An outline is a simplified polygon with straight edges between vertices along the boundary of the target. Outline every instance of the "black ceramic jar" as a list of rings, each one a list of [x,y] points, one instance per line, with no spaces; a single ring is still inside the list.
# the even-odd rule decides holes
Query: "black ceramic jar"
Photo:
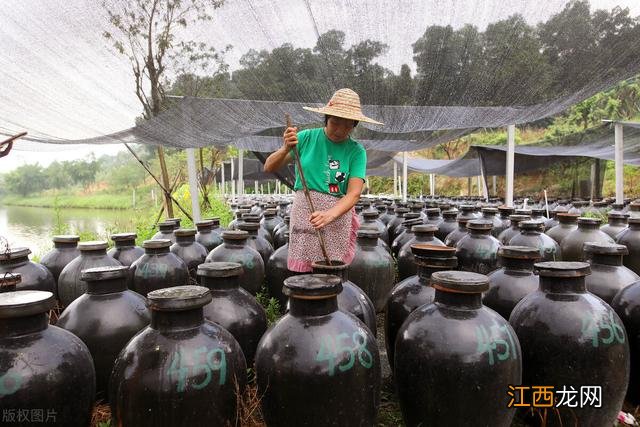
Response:
[[[616,239],[616,243],[621,244],[626,246],[629,252],[628,255],[624,256],[623,261],[624,265],[634,271],[635,273],[640,275],[640,219],[636,218],[630,218],[628,221],[629,227],[620,232]]]
[[[279,248],[287,243],[288,243],[288,237],[285,237],[285,233],[289,233],[290,216],[288,215],[284,217],[284,222],[280,225],[276,226],[274,230],[274,249]]]
[[[411,313],[399,330],[395,345],[395,379],[404,421],[407,426],[433,425],[438,426],[456,425],[463,426],[510,426],[515,410],[508,407],[509,398],[507,392],[509,385],[520,384],[522,369],[520,346],[512,328],[498,313],[482,305],[482,292],[488,290],[489,281],[486,276],[469,272],[443,271],[433,273],[430,280],[435,290],[434,302],[422,306]]]
[[[628,254],[628,250],[624,245],[616,244],[607,244],[588,242],[584,244],[585,259],[591,264],[591,274],[586,277],[585,281],[587,290],[601,298],[609,305],[617,293],[634,282],[640,281],[640,276],[635,273],[631,270],[623,265],[623,256]]]
[[[395,282],[395,265],[392,257],[378,242],[379,232],[370,230],[358,230],[357,235],[357,245],[354,258],[348,269],[348,276],[350,280],[364,291],[374,304],[377,312],[383,311],[388,294],[391,290]]]
[[[409,315],[417,308],[433,301],[435,291],[430,285],[430,277],[434,272],[451,270],[457,268],[457,259],[455,255],[455,248],[437,245],[421,244],[414,244],[410,247],[414,256],[413,261],[416,266],[417,274],[406,278],[394,286],[387,300],[385,310],[385,340],[389,364],[393,368],[394,358],[395,342],[398,330]]]
[[[209,289],[198,286],[180,286],[149,292],[148,303],[151,310],[151,324],[130,340],[117,359],[112,373],[110,385],[110,402],[113,426],[185,426],[238,425],[238,402],[246,384],[246,363],[239,344],[231,334],[219,325],[204,319],[203,308],[212,301]]]
[[[439,246],[445,246],[443,242],[436,238],[434,234],[437,228],[434,224],[421,224],[412,227],[413,237],[405,243],[403,245],[400,249],[397,256],[398,270],[398,275],[399,281],[414,275],[418,272],[417,271],[411,246],[415,244],[423,244]]]
[[[241,264],[230,262],[214,262],[201,264],[198,268],[198,277],[200,285],[209,289],[213,300],[204,307],[204,318],[221,326],[233,335],[242,349],[248,367],[253,367],[253,363],[256,349],[260,340],[267,328],[267,320],[264,308],[257,302],[256,298],[239,286],[239,278],[243,272]]]
[[[608,223],[599,228],[605,233],[615,240],[620,232],[627,228],[629,215],[621,213],[609,212],[608,217]]]
[[[482,274],[486,274],[498,268],[497,259],[497,254],[498,250],[501,245],[499,241],[491,235],[492,223],[489,221],[481,220],[472,220],[467,223],[468,234],[463,237],[456,245],[456,256],[458,259],[458,265],[460,270],[476,272]]]
[[[581,217],[578,220],[578,228],[567,234],[560,244],[562,255],[562,261],[584,261],[585,259],[583,246],[585,242],[607,243],[614,243],[614,240],[608,235],[600,230],[601,219]]]
[[[598,406],[592,404],[579,407],[558,407],[548,414],[548,425],[572,425],[600,427],[613,424],[622,405],[629,377],[629,349],[625,330],[619,317],[609,305],[586,290],[585,278],[590,272],[589,264],[581,262],[546,262],[534,264],[540,276],[540,288],[527,296],[513,309],[510,320],[522,347],[523,384],[553,386],[555,390],[568,390],[571,386],[580,393],[581,387],[601,387],[601,399]]]
[[[444,245],[451,247],[456,247],[457,243],[464,237],[468,234],[467,226],[468,218],[460,218],[456,220],[458,224],[457,228],[450,232],[446,237],[444,241]]]
[[[108,398],[108,383],[117,356],[131,338],[150,323],[150,314],[146,306],[146,299],[139,294],[128,289],[128,266],[113,266],[86,269],[82,271],[81,278],[87,285],[87,291],[68,306],[63,312],[56,323],[57,326],[69,331],[82,340],[90,351],[94,363],[96,376],[96,391],[98,398]]]
[[[627,401],[634,406],[640,405],[640,365],[636,362],[640,356],[640,280],[620,290],[612,300],[611,305],[623,322],[629,340],[630,356],[631,361],[629,383],[626,396]]]
[[[530,219],[530,216],[517,214],[513,214],[509,216],[509,227],[505,228],[497,237],[501,244],[508,245],[511,239],[512,238],[520,233],[519,225],[521,221],[525,221]]]
[[[370,426],[375,424],[380,395],[380,362],[376,339],[359,319],[338,309],[337,296],[341,291],[341,282],[338,277],[327,275],[299,275],[285,279],[285,293],[289,297],[290,309],[262,338],[256,354],[256,374],[263,415],[268,426]]]
[[[286,244],[276,249],[267,262],[265,274],[266,274],[265,280],[269,296],[275,298],[278,302],[281,309],[285,309],[288,298],[283,293],[284,280],[289,277],[299,274],[288,269],[288,241]],[[284,235],[288,238],[289,232],[285,231]]]
[[[498,239],[502,231],[510,227],[510,215],[514,214],[515,210],[513,207],[503,206],[498,206],[500,225],[494,225],[494,228],[492,230],[492,235]]]
[[[9,411],[14,412],[16,425],[35,425],[42,423],[63,427],[89,425],[95,394],[95,374],[91,355],[85,344],[78,337],[63,329],[49,324],[49,312],[57,303],[51,292],[29,290],[4,293],[0,293],[0,406],[3,412],[3,424],[8,421]],[[19,410],[27,411],[19,423],[17,414]]]
[[[208,254],[207,249],[201,244],[196,241],[196,229],[178,229],[174,231],[175,239],[175,243],[171,245],[170,252],[174,254],[184,261],[188,268],[189,276],[192,281],[197,281],[197,266],[203,263]]]
[[[75,258],[80,255],[77,245],[79,241],[79,236],[75,235],[57,235],[52,238],[55,247],[41,258],[40,263],[46,267],[52,274],[54,278],[57,288],[57,282],[62,269]]]
[[[511,238],[508,244],[510,246],[525,246],[537,248],[539,250],[542,261],[558,261],[562,259],[560,247],[556,241],[547,235],[543,233],[544,227],[544,223],[539,221],[531,220],[527,220],[519,222],[520,233]]]
[[[115,246],[108,251],[107,254],[118,261],[123,265],[129,267],[130,265],[144,254],[144,249],[138,246],[136,246],[135,241],[137,237],[137,233],[119,233],[111,235],[111,240],[113,241]]]
[[[56,294],[56,287],[54,278],[51,272],[44,266],[29,260],[29,254],[31,254],[31,250],[25,247],[14,247],[0,253],[0,276],[8,273],[21,274],[21,283],[16,286],[16,290],[34,290],[47,291]]]
[[[215,221],[210,219],[201,221],[195,223],[197,230],[196,241],[205,247],[208,253],[214,249],[222,243],[222,239],[221,232],[214,231]]]
[[[560,212],[556,214],[558,220],[558,224],[556,226],[552,227],[545,232],[548,236],[552,238],[559,244],[561,244],[563,239],[571,232],[577,229],[578,227],[577,223],[578,219],[578,214],[571,214],[564,212]]]
[[[107,248],[108,246],[106,241],[88,241],[77,244],[81,254],[70,262],[61,272],[58,282],[58,296],[59,302],[62,307],[66,307],[77,298],[85,293],[87,289],[87,283],[81,279],[81,271],[90,268],[108,266],[121,266],[120,262],[107,255]]]
[[[264,264],[266,267],[267,262],[274,251],[274,249],[270,242],[264,237],[258,233],[260,226],[258,223],[239,222],[236,229],[248,232],[247,246],[254,248],[261,256]]]
[[[165,222],[158,223],[158,227],[159,231],[152,237],[152,240],[162,240],[167,239],[174,243],[175,243],[175,237],[173,231],[179,228],[179,224],[175,221],[166,220]]]
[[[131,286],[133,290],[144,296],[152,291],[179,285],[186,285],[189,281],[189,273],[187,265],[183,260],[169,251],[172,243],[169,239],[145,240],[142,245],[146,253],[133,263],[130,267]]]
[[[247,240],[249,235],[246,231],[238,230],[227,230],[223,232],[223,244],[214,249],[207,257],[205,262],[236,262],[241,264],[244,272],[240,278],[240,286],[255,296],[259,291],[265,278],[265,267],[261,255],[252,247],[247,244]]]
[[[349,313],[355,316],[363,322],[370,330],[375,337],[377,335],[375,306],[371,300],[362,289],[348,279],[348,266],[343,261],[332,261],[330,266],[326,266],[326,261],[320,261],[312,263],[313,274],[327,274],[334,275],[340,278],[342,286],[342,291],[337,295],[338,307],[341,311]]]
[[[499,313],[504,318],[508,320],[514,307],[527,295],[537,290],[539,286],[538,276],[534,272],[534,263],[540,259],[540,253],[536,248],[519,246],[503,246],[498,251],[499,269],[492,272],[488,275],[490,282],[490,288],[483,296],[483,304]]]
[[[447,210],[442,213],[443,220],[438,225],[438,230],[434,234],[438,239],[444,242],[448,234],[458,228],[458,224],[456,219],[457,215],[457,211],[453,210]]]

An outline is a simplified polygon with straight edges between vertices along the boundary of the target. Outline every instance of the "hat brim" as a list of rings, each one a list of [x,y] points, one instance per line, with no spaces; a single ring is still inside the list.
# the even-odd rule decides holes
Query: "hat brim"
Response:
[[[379,125],[384,125],[384,123],[375,120],[361,114],[351,112],[347,112],[327,106],[316,108],[309,107],[303,106],[303,109],[321,114],[334,116],[352,120],[374,124]]]

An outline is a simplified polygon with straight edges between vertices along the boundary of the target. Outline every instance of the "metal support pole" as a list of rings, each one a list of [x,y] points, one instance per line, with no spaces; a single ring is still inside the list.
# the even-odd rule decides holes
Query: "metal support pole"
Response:
[[[243,161],[244,157],[243,150],[238,150],[239,155],[238,158],[238,189],[237,193],[239,197],[244,195],[244,180]]]
[[[223,160],[221,163],[221,190],[222,188],[221,194],[224,196],[226,196],[226,192],[225,175],[225,165]]]
[[[396,197],[398,193],[397,194],[398,184],[398,170],[396,161],[394,159],[393,164],[393,193],[394,197]]]
[[[187,169],[189,182],[189,188],[191,200],[193,221],[195,222],[200,221],[201,217],[199,202],[199,198],[197,182],[197,175],[195,159],[195,150],[192,148],[186,148]]]
[[[615,152],[615,173],[616,195],[616,203],[620,204],[624,203],[624,181],[623,166],[624,168],[623,159],[623,125],[620,123],[615,123],[614,126]]]
[[[429,175],[430,179],[430,196],[435,196],[435,174],[431,174]]]
[[[257,180],[255,180],[254,183],[254,194],[258,194],[259,192],[259,185]]]
[[[492,177],[492,185],[493,189],[492,194],[494,197],[497,195],[497,178],[494,174]]]
[[[514,186],[514,165],[515,143],[515,125],[508,125],[507,130],[507,147],[506,170],[506,182],[505,205],[511,207],[513,206]]]
[[[404,202],[408,201],[407,200],[407,187],[408,183],[407,176],[407,151],[403,152],[403,186],[402,197]]]

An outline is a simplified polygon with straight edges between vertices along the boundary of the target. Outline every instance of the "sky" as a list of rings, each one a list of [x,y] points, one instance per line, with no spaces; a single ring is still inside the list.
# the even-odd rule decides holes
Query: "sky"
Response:
[[[30,135],[64,139],[79,139],[111,133],[131,127],[142,109],[134,91],[134,84],[128,60],[114,52],[101,34],[107,26],[106,14],[99,0],[3,0],[0,4],[0,106],[0,133],[16,133],[26,129]],[[385,42],[390,47],[379,63],[397,72],[403,63],[412,64],[411,44],[421,35],[427,25],[438,24],[459,27],[470,22],[482,29],[490,22],[520,13],[531,23],[536,23],[561,10],[565,2],[561,0],[547,0],[543,8],[539,1],[523,0],[331,0],[226,0],[225,6],[214,12],[214,20],[205,24],[189,27],[183,37],[210,42],[216,47],[234,46],[226,58],[232,69],[237,67],[239,59],[249,49],[272,49],[288,41],[297,47],[313,47],[318,35],[332,29],[339,29],[347,33],[346,46],[368,37]],[[44,166],[55,160],[68,160],[113,153],[123,149],[120,145],[105,146],[47,145],[18,141],[10,156],[0,159],[0,174],[24,164],[37,162]],[[592,8],[629,7],[633,16],[640,16],[640,0],[591,0]],[[116,8],[125,0],[106,0],[110,7]]]

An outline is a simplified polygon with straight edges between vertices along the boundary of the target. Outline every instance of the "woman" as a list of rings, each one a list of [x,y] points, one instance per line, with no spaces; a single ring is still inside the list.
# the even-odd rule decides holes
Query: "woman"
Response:
[[[356,236],[359,223],[353,207],[359,199],[366,177],[366,150],[349,136],[359,121],[382,125],[382,124],[362,114],[359,96],[352,89],[341,89],[336,91],[327,105],[320,108],[303,107],[304,109],[326,115],[324,128],[309,129],[298,132],[296,127],[288,127],[283,136],[284,145],[268,157],[264,165],[265,172],[274,172],[293,160],[292,148],[298,147],[302,168],[315,210],[311,212],[304,194],[299,172],[296,167],[295,196],[291,213],[288,264],[289,271],[308,272],[312,270],[311,263],[324,260],[316,230],[320,230],[324,239],[329,258],[349,264],[354,259]]]

